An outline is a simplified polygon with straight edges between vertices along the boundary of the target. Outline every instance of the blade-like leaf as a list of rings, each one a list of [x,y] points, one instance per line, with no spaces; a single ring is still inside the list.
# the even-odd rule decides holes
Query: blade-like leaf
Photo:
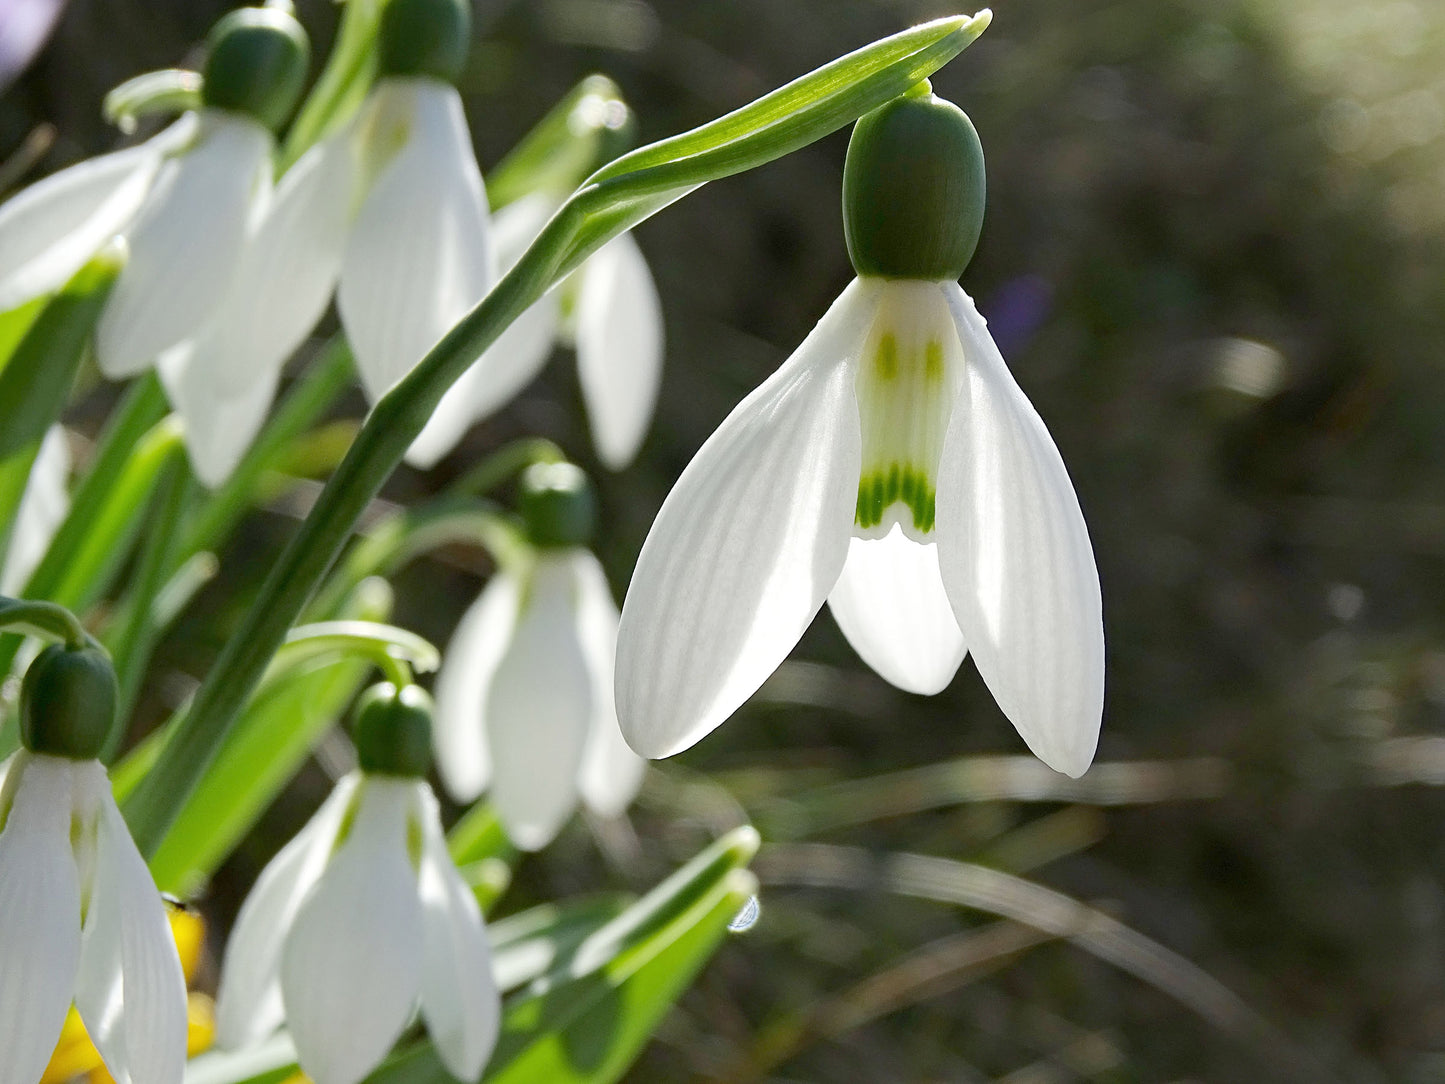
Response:
[[[118,246],[106,248],[86,263],[42,309],[14,350],[0,374],[0,458],[7,457],[42,437],[64,408],[96,320],[124,263],[124,249]]]

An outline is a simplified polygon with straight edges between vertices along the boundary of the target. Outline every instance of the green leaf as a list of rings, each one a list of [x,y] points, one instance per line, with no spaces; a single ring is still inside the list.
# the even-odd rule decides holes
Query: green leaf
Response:
[[[34,440],[27,446],[0,461],[0,569],[4,568],[14,527],[34,463],[39,451],[41,440]]]
[[[830,132],[909,89],[965,48],[988,23],[987,14],[939,20],[872,44],[712,124],[625,157],[600,172],[555,215],[520,260],[371,411],[364,426],[289,545],[274,564],[240,628],[196,694],[193,707],[145,781],[131,797],[126,813],[141,852],[152,851],[217,749],[293,622],[298,618],[379,489],[429,419],[444,393],[503,331],[565,273],[614,236],[700,184],[762,164]]]
[[[592,75],[585,78],[551,109],[486,176],[486,186],[489,204],[495,210],[533,192],[555,193],[559,201],[596,167],[600,146],[599,125],[589,121],[611,100],[626,109],[616,84],[606,76]]]
[[[0,372],[0,457],[7,457],[40,438],[60,414],[67,401],[92,330],[124,261],[123,246],[107,247],[85,264],[38,314]]]
[[[45,307],[49,299],[48,296],[40,296],[22,304],[16,308],[0,314],[0,368],[8,363],[14,351]]]
[[[356,694],[371,668],[355,656],[315,655],[298,658],[256,696],[151,860],[151,870],[160,888],[184,897],[195,892],[231,852],[293,776]],[[368,621],[383,616],[390,607],[389,592],[364,591],[350,603]]]

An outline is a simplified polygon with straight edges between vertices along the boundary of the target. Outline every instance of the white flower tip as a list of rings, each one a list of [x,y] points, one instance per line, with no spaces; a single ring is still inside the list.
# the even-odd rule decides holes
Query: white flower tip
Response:
[[[1029,743],[1031,751],[1051,769],[1075,779],[1082,777],[1092,764],[1096,752],[1098,731],[1096,726],[1091,737],[1072,743]]]

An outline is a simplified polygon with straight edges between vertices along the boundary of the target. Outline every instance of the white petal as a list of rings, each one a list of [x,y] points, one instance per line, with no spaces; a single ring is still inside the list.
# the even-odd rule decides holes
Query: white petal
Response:
[[[924,694],[937,693],[948,685],[966,654],[966,646],[940,577],[936,545],[913,542],[896,523],[885,537],[872,540],[852,537],[844,569],[828,600],[836,622],[858,654],[884,679],[907,691]]]
[[[421,988],[423,937],[417,875],[407,852],[417,781],[371,775],[361,781],[354,823],[298,912],[285,942],[280,968],[286,1015],[302,1068],[318,1084],[355,1084],[381,1061],[407,1024]]]
[[[490,947],[476,898],[453,865],[440,825],[436,801],[424,788],[418,798],[423,834],[420,880],[424,938],[421,1010],[436,1050],[450,1073],[465,1081],[477,1080],[495,1045],[500,1029],[501,1007],[500,993],[493,976]]]
[[[565,558],[545,551],[536,559],[509,646],[497,665],[485,704],[486,731],[494,767],[490,798],[510,838],[520,849],[537,850],[552,839],[575,807],[578,798],[577,780],[592,713],[591,684],[575,621],[575,583]]]
[[[939,562],[945,587],[979,671],[1003,711],[1036,755],[1055,769],[1075,777],[1087,770],[1096,748],[1103,702],[1104,652],[1099,581],[1085,523],[1065,466],[1044,424],[1013,379],[971,300],[954,283],[944,286],[961,336],[967,373],[945,441],[937,498]]]
[[[580,548],[570,554],[578,592],[576,616],[578,635],[592,684],[592,716],[579,776],[579,789],[583,800],[593,811],[608,817],[620,815],[637,795],[647,762],[632,751],[623,738],[617,721],[613,687],[619,614],[603,569],[593,553]]]
[[[456,89],[433,81],[391,79],[378,84],[372,95],[398,98],[396,113],[411,112],[406,144],[382,170],[357,215],[345,248],[337,300],[366,394],[375,401],[411,369],[450,328],[484,296],[494,276],[487,227],[487,204]]]
[[[215,489],[229,477],[264,425],[280,379],[279,368],[256,369],[256,382],[232,395],[210,376],[200,353],[211,340],[184,343],[161,354],[156,367],[171,404],[183,420],[185,445],[196,477],[207,486]]]
[[[734,410],[693,459],[665,501],[642,548],[622,612],[617,654],[616,697],[622,732],[633,749],[648,757],[666,757],[691,746],[732,714],[788,654],[819,609],[843,568],[856,501],[861,453],[852,358],[858,351],[872,316],[872,297],[855,282],[843,293],[792,357]]]
[[[70,467],[70,453],[63,426],[52,425],[40,445],[16,515],[0,578],[0,593],[13,596],[19,594],[46,551],[53,536],[68,512],[69,502],[66,484]]]
[[[336,835],[350,806],[360,776],[354,774],[343,777],[311,820],[265,867],[238,914],[226,950],[216,1002],[216,1042],[224,1048],[255,1044],[276,1028],[284,1018],[279,972],[283,943],[299,908],[320,877],[333,850]]]
[[[200,335],[194,351],[208,378],[217,385],[217,394],[236,398],[274,375],[317,323],[326,308],[339,273],[356,171],[348,132],[313,147],[283,176],[266,210],[243,245],[226,298]]]
[[[56,1045],[70,1003],[78,965],[80,945],[80,889],[76,866],[70,850],[71,794],[69,761],[43,756],[25,757],[9,769],[21,775],[6,791],[15,796],[0,836],[0,999],[0,1081],[30,1084],[40,1078]]]
[[[521,589],[516,579],[504,569],[497,573],[461,619],[445,651],[435,686],[434,740],[438,772],[448,793],[459,803],[473,802],[486,787],[492,774],[483,712],[496,666],[508,648],[515,625]]]
[[[88,778],[77,780],[77,790],[85,787],[96,818],[95,870],[86,915],[74,1000],[90,1037],[118,1084],[180,1084],[187,1052],[187,1000],[185,980],[162,898],[115,804],[107,778],[97,761],[76,765]]]
[[[582,267],[578,301],[576,341],[579,377],[594,441],[600,460],[615,471],[632,462],[650,424],[660,383],[664,331],[660,302],[647,263],[630,233],[622,233],[589,258]]]
[[[189,151],[165,165],[127,238],[130,256],[102,313],[96,332],[96,358],[102,372],[113,379],[131,376],[149,366],[162,351],[197,333],[223,300],[234,273],[253,212],[269,197],[273,140],[267,129],[249,118],[221,111],[207,111],[202,115],[200,140]]]
[[[59,288],[98,250],[132,221],[147,195],[167,152],[194,133],[197,118],[188,113],[160,135],[138,146],[87,160],[54,174],[24,190],[0,206],[0,311],[7,311],[32,298]]]

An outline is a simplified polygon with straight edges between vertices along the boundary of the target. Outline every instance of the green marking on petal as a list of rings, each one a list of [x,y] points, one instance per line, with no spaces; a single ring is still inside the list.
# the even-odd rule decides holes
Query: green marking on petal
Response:
[[[936,478],[942,447],[963,363],[962,353],[943,292],[936,283],[890,280],[877,284],[882,293],[875,323],[869,333],[855,379],[863,450],[855,519],[856,528],[872,534],[898,523],[918,541],[926,541],[934,526]]]

